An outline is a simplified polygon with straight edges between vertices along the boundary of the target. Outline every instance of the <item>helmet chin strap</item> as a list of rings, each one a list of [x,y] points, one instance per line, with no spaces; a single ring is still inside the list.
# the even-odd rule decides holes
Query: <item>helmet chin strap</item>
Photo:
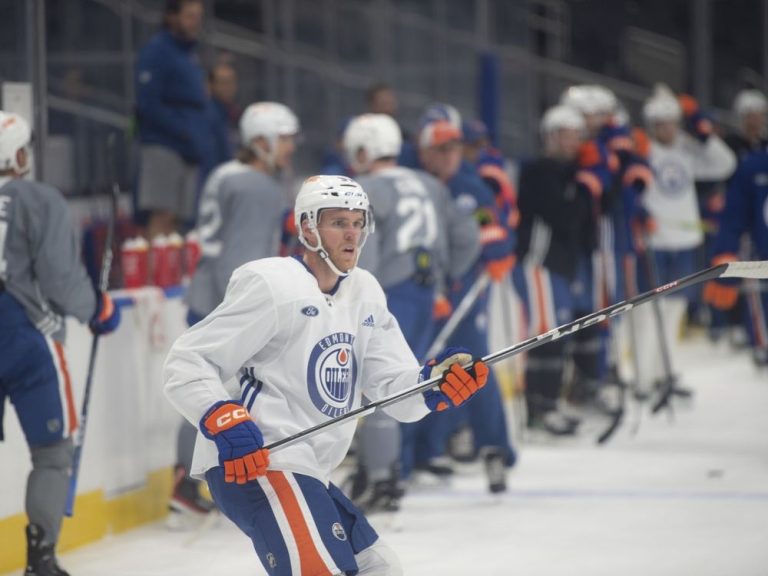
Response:
[[[319,235],[315,229],[315,233],[317,237],[317,246],[311,246],[302,233],[300,236],[300,241],[307,249],[318,254],[328,266],[334,274],[340,277],[344,277],[348,276],[351,270],[343,273],[332,261],[329,255],[322,245]],[[355,263],[355,267],[359,258],[359,251]]]

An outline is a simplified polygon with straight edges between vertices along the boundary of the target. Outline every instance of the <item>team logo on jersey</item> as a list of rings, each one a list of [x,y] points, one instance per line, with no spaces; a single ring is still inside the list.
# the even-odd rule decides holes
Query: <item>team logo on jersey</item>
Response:
[[[319,312],[318,308],[314,306],[307,306],[301,309],[301,313],[305,315],[305,316],[312,317],[318,316]]]
[[[271,569],[272,568],[276,568],[277,566],[277,561],[273,553],[269,552],[266,557],[268,563]]]
[[[478,203],[474,196],[470,194],[466,193],[461,193],[456,197],[455,202],[457,208],[460,213],[465,214],[472,214],[477,209]]]
[[[345,531],[341,523],[337,522],[332,525],[332,533],[338,540],[343,541],[347,540],[347,536]]]
[[[691,179],[684,167],[679,161],[668,160],[660,163],[655,169],[655,177],[659,190],[664,194],[670,196],[676,196],[685,191],[691,184]]]
[[[357,363],[353,347],[355,336],[344,332],[337,332],[322,339],[314,347],[310,355],[307,372],[307,380],[310,397],[316,408],[329,417],[334,418],[345,414],[351,410],[355,395],[355,388],[357,372]]]

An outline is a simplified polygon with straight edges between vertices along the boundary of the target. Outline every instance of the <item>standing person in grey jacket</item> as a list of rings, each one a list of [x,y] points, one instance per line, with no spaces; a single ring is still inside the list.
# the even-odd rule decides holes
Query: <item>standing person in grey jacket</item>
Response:
[[[382,286],[387,298],[387,306],[397,320],[409,346],[418,360],[423,361],[434,336],[433,309],[447,278],[460,276],[468,270],[480,253],[479,232],[475,219],[460,216],[447,188],[435,178],[425,172],[396,165],[402,142],[400,129],[395,121],[387,114],[364,114],[351,121],[344,134],[344,146],[348,163],[358,175],[357,181],[367,191],[372,207],[377,229],[362,251],[359,265],[373,274]],[[362,421],[359,429],[360,461],[352,496],[367,510],[397,510],[401,493],[398,483],[400,474],[401,444],[400,423],[384,413],[376,413]],[[405,424],[405,453],[410,453],[410,445],[415,436],[415,424]]]
[[[278,255],[282,223],[288,204],[283,190],[277,178],[281,172],[289,167],[295,150],[294,136],[299,132],[299,121],[287,106],[275,102],[258,102],[247,107],[240,120],[240,130],[243,147],[239,159],[221,164],[211,175],[204,186],[198,217],[198,228],[202,255],[187,292],[188,324],[196,324],[216,308],[223,300],[231,274],[238,267],[250,261]],[[175,482],[170,508],[173,513],[170,520],[173,528],[184,512],[205,513],[210,511],[210,504],[200,496],[197,482],[188,477],[196,433],[196,429],[185,421],[179,430]]]
[[[210,147],[207,142],[210,137],[206,112],[208,100],[205,87],[204,71],[199,62],[196,47],[202,26],[203,0],[166,0],[163,29],[142,48],[138,57],[136,71],[136,113],[140,144],[139,177],[137,187],[137,208],[147,215],[146,234],[149,239],[161,234],[167,235],[176,230],[181,224],[192,221],[195,213],[200,167],[204,164]]]
[[[55,559],[55,549],[66,503],[73,452],[73,436],[79,422],[64,349],[65,333],[65,316],[70,315],[89,325],[94,334],[104,334],[116,329],[121,315],[108,294],[94,290],[80,259],[76,231],[63,196],[54,188],[23,179],[30,167],[30,127],[20,116],[0,111],[0,440],[3,440],[2,419],[6,396],[13,404],[31,452],[32,469],[28,477],[26,498],[28,558],[25,576],[67,576]]]

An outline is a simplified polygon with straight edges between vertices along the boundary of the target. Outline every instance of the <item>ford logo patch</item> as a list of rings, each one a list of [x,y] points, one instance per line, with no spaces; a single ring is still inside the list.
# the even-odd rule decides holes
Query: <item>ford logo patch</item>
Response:
[[[302,308],[301,313],[305,315],[305,316],[312,317],[318,316],[319,312],[319,311],[316,307],[312,306],[307,306],[307,307]]]

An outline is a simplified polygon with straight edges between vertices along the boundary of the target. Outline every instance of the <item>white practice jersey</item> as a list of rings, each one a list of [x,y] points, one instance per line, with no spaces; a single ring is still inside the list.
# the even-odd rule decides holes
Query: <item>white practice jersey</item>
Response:
[[[683,132],[670,147],[652,140],[649,161],[654,177],[653,182],[643,194],[644,205],[655,220],[658,229],[650,236],[650,244],[653,248],[663,250],[684,250],[694,248],[702,243],[703,236],[695,186],[696,181],[724,181],[733,173],[736,163],[735,156],[723,141],[714,134],[703,144]]]
[[[238,400],[246,406],[263,433],[267,445],[360,407],[363,395],[374,401],[417,384],[420,368],[387,306],[382,288],[371,274],[357,267],[339,282],[332,295],[322,293],[313,274],[298,258],[266,258],[243,265],[233,273],[223,302],[203,320],[186,331],[173,345],[164,368],[165,391],[172,404],[197,427],[203,414],[218,400]],[[326,482],[347,453],[357,423],[353,420],[271,454],[270,468],[309,475]],[[215,443],[198,434],[191,474],[198,476],[219,463]],[[428,413],[422,394],[384,409],[400,421],[416,421]]]

